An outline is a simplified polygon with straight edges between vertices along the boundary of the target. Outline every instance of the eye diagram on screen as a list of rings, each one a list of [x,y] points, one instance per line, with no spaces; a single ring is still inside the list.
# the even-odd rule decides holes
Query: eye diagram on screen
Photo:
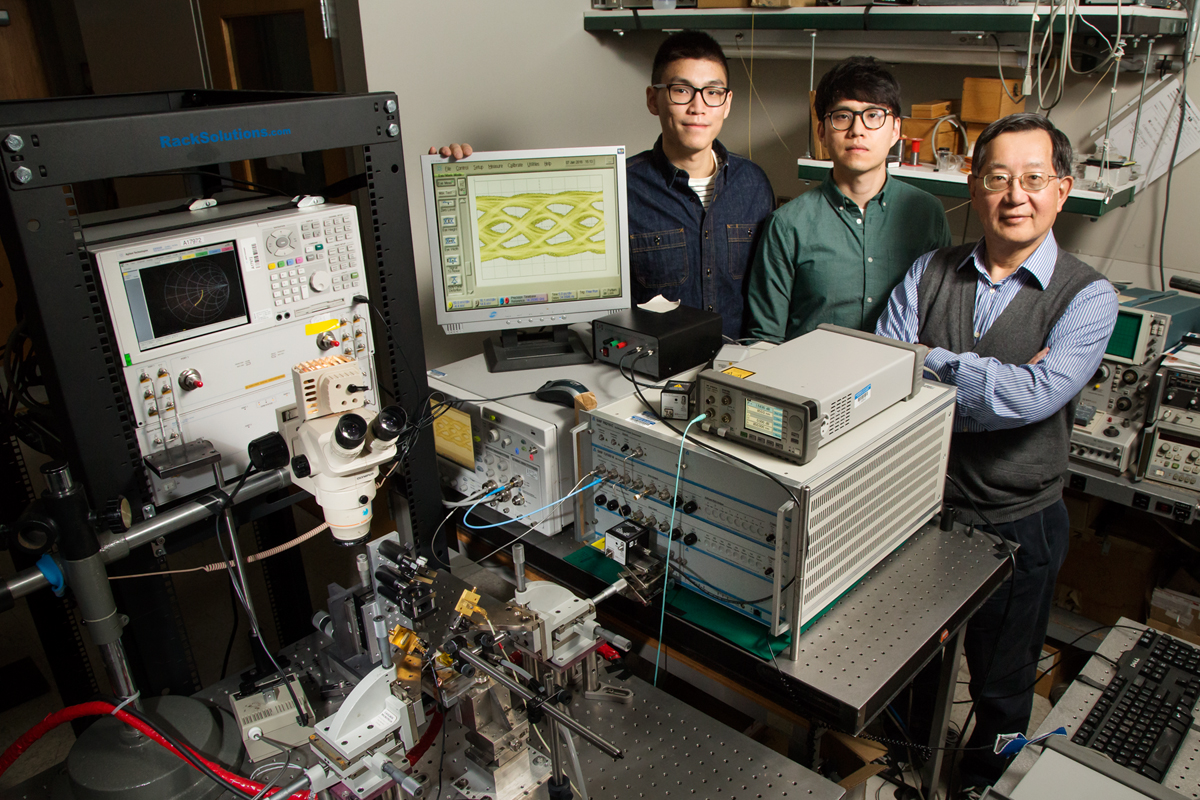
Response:
[[[602,256],[605,252],[603,208],[603,190],[592,191],[571,190],[555,193],[521,192],[510,194],[480,194],[474,197],[479,235],[481,266],[486,269],[499,259],[512,261],[527,260],[541,256],[557,259],[583,254],[597,254]],[[479,190],[488,191],[493,188],[484,184]],[[598,269],[604,269],[603,259],[599,259]]]
[[[622,292],[617,190],[617,159],[612,156],[553,157],[469,161],[434,165],[433,187],[436,194],[436,224],[446,311],[454,311],[618,297]]]

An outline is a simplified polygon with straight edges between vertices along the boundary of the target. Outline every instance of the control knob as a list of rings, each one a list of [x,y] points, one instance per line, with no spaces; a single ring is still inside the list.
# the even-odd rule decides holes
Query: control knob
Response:
[[[1123,396],[1116,401],[1115,406],[1116,410],[1120,412],[1128,411],[1133,405],[1131,398]]]
[[[486,433],[487,442],[492,443],[498,441],[499,437],[498,432],[494,429],[489,429]]]
[[[335,336],[332,331],[325,331],[318,335],[316,342],[320,350],[325,351],[338,347],[340,343]]]
[[[1093,376],[1090,382],[1094,384],[1098,384],[1103,382],[1111,376],[1111,369],[1109,365],[1102,363]]]
[[[1122,383],[1127,384],[1132,384],[1136,382],[1139,376],[1136,370],[1130,369],[1126,369],[1122,374]]]
[[[199,372],[192,367],[181,372],[178,379],[179,385],[185,390],[192,390],[200,388],[204,385]]]
[[[321,270],[312,274],[309,279],[310,288],[315,292],[321,292],[328,291],[331,287],[331,276],[327,271]]]

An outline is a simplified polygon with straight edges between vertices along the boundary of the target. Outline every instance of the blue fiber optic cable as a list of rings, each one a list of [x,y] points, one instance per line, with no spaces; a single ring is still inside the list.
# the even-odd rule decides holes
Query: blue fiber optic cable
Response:
[[[662,636],[665,620],[665,611],[667,603],[667,593],[670,565],[671,550],[673,542],[672,535],[677,505],[678,493],[682,467],[682,460],[687,434],[692,425],[706,418],[704,414],[700,414],[689,421],[682,434],[676,471],[671,514],[667,534],[667,548],[666,567],[663,580],[663,600],[660,615],[660,624],[656,654],[654,674],[652,684],[657,687],[657,678],[662,645]]]
[[[523,515],[502,522],[483,525],[474,525],[467,521],[467,516],[481,503],[494,493],[507,487],[498,487],[494,492],[490,493],[469,507],[463,518],[463,525],[471,529],[480,530],[498,527],[522,520],[560,504],[573,497],[589,489],[602,483],[604,479],[598,478],[592,482],[575,490],[558,500]]]

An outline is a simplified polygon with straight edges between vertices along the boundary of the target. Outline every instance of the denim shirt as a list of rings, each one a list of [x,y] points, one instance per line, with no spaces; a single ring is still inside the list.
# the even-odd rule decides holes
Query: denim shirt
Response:
[[[735,339],[741,336],[746,284],[761,225],[774,209],[773,191],[763,170],[745,158],[730,153],[718,140],[712,144],[719,163],[712,200],[707,211],[688,184],[689,174],[673,165],[664,155],[661,136],[653,148],[627,160],[627,176],[630,241],[631,277],[634,304],[643,303],[658,294],[686,305],[722,314],[724,334]]]

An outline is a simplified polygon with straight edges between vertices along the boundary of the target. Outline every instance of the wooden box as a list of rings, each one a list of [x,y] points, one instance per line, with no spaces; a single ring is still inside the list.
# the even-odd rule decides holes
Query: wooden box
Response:
[[[943,122],[938,131],[936,148],[931,138],[936,121],[932,119],[921,119],[903,118],[901,126],[901,135],[910,138],[918,138],[922,140],[919,153],[920,161],[924,163],[936,163],[935,153],[937,147],[947,147],[953,152],[958,152],[961,145],[961,138],[956,129],[948,122]],[[910,152],[910,148],[906,146],[905,153]]]
[[[911,117],[917,119],[936,119],[951,114],[952,101],[948,100],[923,102],[912,104]]]
[[[810,91],[810,128],[813,148],[812,148],[813,158],[820,160],[829,160],[830,156],[818,134],[818,125],[819,121],[815,109],[815,91]]]
[[[965,78],[963,84],[963,92],[960,118],[965,122],[989,123],[1014,113],[1023,112],[1025,108],[1025,99],[1020,95],[1021,85],[1020,81],[1007,81],[1009,91],[1015,97],[1021,98],[1016,104],[1010,99],[1003,86],[998,78]]]

